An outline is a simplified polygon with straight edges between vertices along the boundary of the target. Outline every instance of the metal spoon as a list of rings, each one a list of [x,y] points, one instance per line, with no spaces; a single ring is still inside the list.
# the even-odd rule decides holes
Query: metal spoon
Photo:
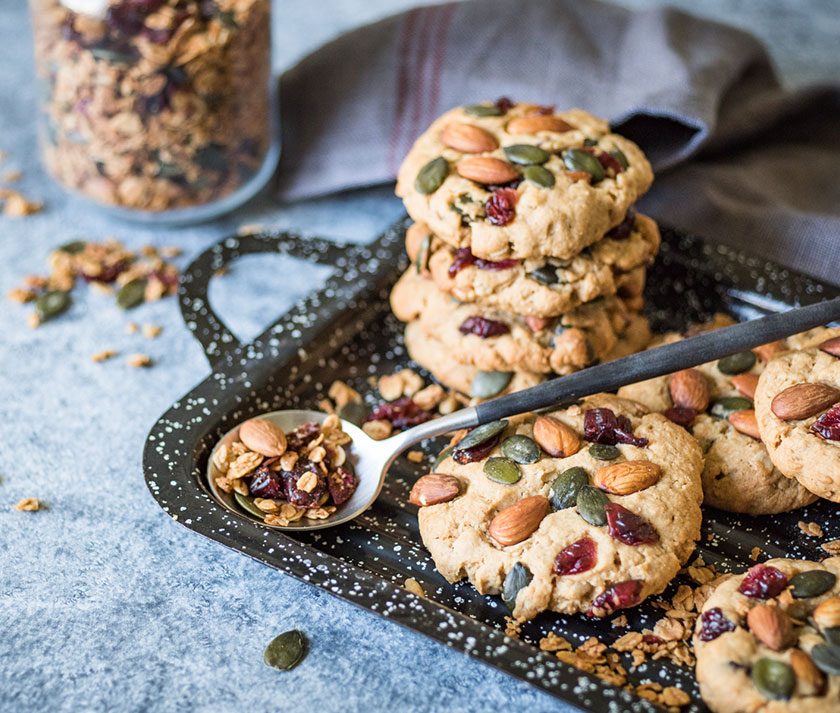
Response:
[[[596,393],[613,391],[621,386],[664,375],[711,361],[798,333],[840,319],[840,297],[821,303],[780,313],[695,336],[688,339],[596,366],[432,420],[380,441],[374,440],[352,423],[342,420],[342,428],[353,438],[348,453],[359,479],[359,485],[352,498],[326,520],[303,519],[278,529],[293,531],[317,530],[341,524],[355,518],[371,506],[378,496],[390,467],[399,455],[416,443],[460,429],[473,427],[525,412],[541,409]],[[308,421],[322,422],[328,415],[320,411],[284,410],[260,416],[272,421],[286,432]],[[236,507],[232,496],[221,491],[215,485],[216,470],[211,457],[208,469],[208,481],[213,494],[230,509],[241,515],[241,509]],[[238,427],[229,432],[216,447],[235,440],[238,432]]]

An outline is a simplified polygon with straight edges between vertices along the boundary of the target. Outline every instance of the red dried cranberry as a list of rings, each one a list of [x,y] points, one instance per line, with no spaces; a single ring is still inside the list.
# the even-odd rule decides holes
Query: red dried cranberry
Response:
[[[113,283],[120,274],[127,269],[129,265],[127,261],[120,261],[111,265],[103,267],[99,274],[93,275],[82,272],[81,277],[87,282]]]
[[[358,487],[358,480],[356,475],[348,469],[340,465],[335,471],[329,474],[328,484],[330,495],[335,505],[341,505],[348,501]]]
[[[453,277],[461,270],[467,267],[474,265],[479,269],[495,271],[499,271],[509,269],[519,265],[519,260],[513,259],[507,259],[499,261],[492,261],[478,258],[472,254],[469,247],[465,247],[457,250],[455,257],[448,270],[449,277]]]
[[[701,625],[701,629],[699,635],[700,640],[705,642],[712,641],[724,633],[732,631],[736,628],[735,624],[727,618],[719,607],[714,607],[704,612],[700,617]]]
[[[391,423],[394,428],[399,430],[406,429],[427,421],[434,417],[431,413],[420,408],[410,397],[406,396],[391,402],[384,402],[373,409],[366,418],[366,422],[374,420],[385,420]]]
[[[840,404],[836,404],[814,421],[809,429],[823,439],[831,441],[840,441]]]
[[[674,423],[688,429],[692,424],[696,416],[696,413],[694,409],[688,407],[674,406],[663,411],[664,416]]]
[[[748,570],[738,589],[741,594],[755,599],[768,599],[778,596],[788,585],[788,578],[784,573],[775,567],[764,565],[756,565]]]
[[[495,190],[487,200],[485,204],[485,212],[488,220],[492,225],[503,226],[509,224],[515,217],[515,208],[518,196],[515,190],[511,188],[500,188]]]
[[[644,448],[648,443],[647,438],[633,436],[631,423],[626,416],[617,416],[611,409],[605,408],[588,409],[584,415],[584,437],[587,441],[613,445],[620,443]]]
[[[585,614],[590,617],[601,617],[606,616],[619,609],[632,606],[638,603],[642,587],[642,580],[626,580],[610,587],[594,599],[590,608]]]
[[[631,207],[628,210],[622,222],[610,230],[605,236],[614,239],[624,239],[629,236],[634,226],[636,214],[635,209]]]
[[[463,449],[453,448],[452,457],[459,465],[482,460],[494,449],[499,442],[502,434],[500,433],[495,436],[470,448]]]
[[[320,434],[320,424],[313,422],[306,422],[286,434],[287,444],[287,449],[291,451],[301,451],[313,440]]]
[[[268,467],[277,459],[270,459],[259,466],[251,477],[247,482],[250,496],[272,499],[281,497],[284,485],[282,475],[273,471]]]
[[[565,548],[557,555],[554,564],[554,572],[559,575],[569,575],[581,573],[592,569],[597,561],[597,545],[590,537],[583,537]]]
[[[327,490],[327,484],[326,479],[317,464],[305,458],[299,458],[295,464],[293,471],[283,473],[285,495],[288,502],[297,507],[314,507],[318,505],[321,497]],[[318,479],[314,488],[308,492],[297,487],[298,480],[308,473],[314,473]]]
[[[507,97],[504,96],[497,99],[494,105],[504,114],[506,113],[514,106],[515,102]]]
[[[664,643],[664,639],[656,635],[652,634],[644,634],[642,637],[642,643],[652,645]]]
[[[111,5],[108,9],[106,16],[106,23],[114,31],[130,36],[134,36],[143,30],[146,16],[156,11],[164,4],[165,0],[122,0],[121,2]]]
[[[642,517],[616,503],[610,502],[605,508],[609,533],[615,539],[625,544],[633,546],[644,544],[655,544],[660,540],[659,535],[650,523]]]
[[[482,338],[486,338],[508,334],[511,329],[504,323],[499,321],[488,319],[479,315],[474,315],[465,319],[463,323],[460,325],[459,330],[462,334],[472,334]]]

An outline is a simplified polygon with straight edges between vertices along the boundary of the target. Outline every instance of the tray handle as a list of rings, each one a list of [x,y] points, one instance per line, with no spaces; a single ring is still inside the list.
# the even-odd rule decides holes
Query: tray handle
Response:
[[[225,323],[210,304],[208,292],[210,279],[243,255],[263,253],[283,254],[302,259],[321,265],[335,267],[353,246],[340,244],[316,237],[304,237],[284,231],[276,232],[251,233],[227,237],[208,248],[192,261],[182,274],[179,290],[179,302],[183,319],[187,328],[202,346],[206,356],[211,365],[230,352],[242,346],[240,340]]]

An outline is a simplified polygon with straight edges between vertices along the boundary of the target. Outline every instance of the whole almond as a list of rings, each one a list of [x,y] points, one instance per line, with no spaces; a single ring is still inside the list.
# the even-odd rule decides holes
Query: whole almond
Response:
[[[670,377],[669,384],[670,395],[675,406],[693,409],[696,413],[703,412],[708,408],[711,396],[710,388],[706,378],[699,370],[690,368],[676,372]]]
[[[730,380],[733,386],[744,396],[751,399],[754,399],[759,377],[757,374],[749,373],[742,373],[730,377]]]
[[[824,601],[817,606],[812,615],[815,622],[820,629],[840,627],[840,597],[834,596]]]
[[[517,117],[510,120],[507,125],[506,129],[508,133],[517,135],[528,134],[532,135],[542,131],[562,133],[573,129],[574,128],[562,119],[552,115],[533,114]]]
[[[791,631],[791,622],[787,614],[778,607],[764,604],[760,604],[750,609],[747,615],[747,625],[755,637],[766,646],[775,651],[782,651],[789,639]]]
[[[513,165],[499,158],[482,156],[465,158],[457,163],[456,170],[462,177],[483,185],[494,185],[507,183],[519,177],[519,173]]]
[[[537,495],[525,498],[498,512],[489,525],[488,532],[490,536],[500,544],[504,546],[516,544],[528,538],[539,526],[543,518],[549,513],[549,502],[546,497]]]
[[[460,494],[460,481],[455,477],[448,475],[432,473],[421,477],[415,483],[410,492],[409,503],[419,507],[434,505],[451,501]]]
[[[785,421],[806,419],[828,408],[840,400],[840,390],[829,385],[820,383],[801,383],[790,387],[777,394],[771,403],[771,410],[779,418]]]
[[[822,342],[819,346],[820,350],[833,356],[840,358],[840,335]]]
[[[732,426],[739,432],[760,441],[760,435],[754,409],[746,409],[733,412],[729,415],[728,419]]]
[[[463,153],[481,153],[495,150],[498,146],[498,140],[489,132],[475,125],[453,122],[445,127],[441,135],[441,142],[448,147]]]
[[[646,460],[635,460],[633,461],[624,461],[600,468],[595,474],[593,481],[595,486],[607,492],[620,495],[626,495],[640,491],[654,485],[661,478],[661,469],[659,465]]]
[[[809,655],[800,649],[791,649],[789,663],[793,669],[797,681],[797,685],[800,695],[809,696],[822,695],[826,682],[826,677],[817,667]]]
[[[265,419],[255,418],[242,423],[239,430],[239,438],[249,450],[268,457],[282,456],[285,452],[287,444],[284,432],[272,422]]]
[[[757,347],[752,350],[761,361],[768,362],[777,355],[787,350],[786,342],[782,341],[774,341]]]
[[[533,438],[546,453],[554,457],[568,457],[578,452],[581,446],[581,440],[577,433],[569,426],[550,416],[539,416],[534,423],[533,430]]]
[[[526,325],[534,332],[538,332],[546,328],[551,323],[552,319],[550,318],[539,317],[531,315],[525,317]]]

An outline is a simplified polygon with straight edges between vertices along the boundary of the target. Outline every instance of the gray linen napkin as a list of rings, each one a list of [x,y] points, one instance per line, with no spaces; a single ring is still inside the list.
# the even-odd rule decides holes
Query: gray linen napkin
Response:
[[[475,0],[418,8],[345,34],[309,56],[281,77],[281,110],[284,152],[278,177],[280,197],[291,200],[390,181],[413,141],[436,116],[452,106],[506,95],[518,100],[584,108],[609,119],[617,130],[641,144],[658,174],[653,188],[638,206],[659,221],[760,255],[840,285],[840,87],[817,87],[794,93],[783,91],[762,44],[747,33],[669,8],[635,12],[593,0]]]

